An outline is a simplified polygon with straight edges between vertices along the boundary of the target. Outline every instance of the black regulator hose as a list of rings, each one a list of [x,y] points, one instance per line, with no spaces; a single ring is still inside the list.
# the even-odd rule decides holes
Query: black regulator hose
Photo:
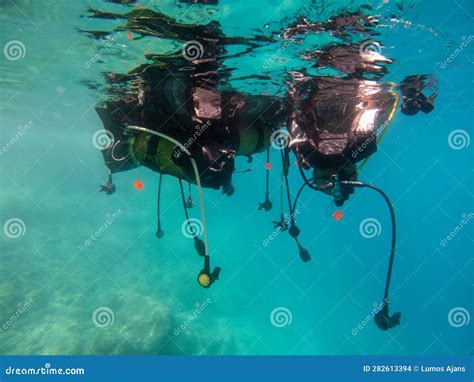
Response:
[[[391,221],[392,229],[392,236],[391,243],[390,256],[387,276],[384,294],[384,300],[388,300],[389,288],[390,284],[395,254],[396,242],[396,221],[393,206],[390,200],[384,191],[373,185],[360,182],[356,181],[341,181],[341,185],[347,185],[353,187],[365,188],[369,188],[376,191],[382,196],[386,203],[389,209]]]
[[[386,280],[383,300],[382,304],[382,308],[375,316],[375,321],[378,327],[383,330],[387,330],[396,326],[400,323],[401,313],[397,312],[390,316],[389,313],[389,292],[395,255],[396,243],[396,221],[393,206],[390,200],[383,190],[373,185],[364,183],[357,181],[340,181],[341,185],[345,186],[361,188],[369,188],[379,193],[385,201],[390,213],[392,229],[392,234],[390,254]]]
[[[294,210],[292,208],[291,197],[289,183],[288,177],[289,169],[289,155],[287,150],[282,148],[281,153],[282,161],[283,173],[285,181],[287,198],[289,203],[290,215],[293,214]]]
[[[298,191],[294,200],[292,210],[295,211],[296,211],[298,200],[299,202],[300,195],[301,195],[303,190],[309,185],[306,182],[302,184]],[[311,178],[308,182],[315,182],[315,178]]]
[[[341,181],[338,183],[342,186],[358,188],[369,188],[379,193],[383,198],[389,210],[392,228],[391,233],[391,242],[389,262],[383,298],[382,307],[374,316],[376,325],[382,330],[387,330],[396,326],[400,323],[401,313],[397,312],[390,316],[389,313],[389,292],[392,275],[396,249],[396,220],[393,206],[389,198],[383,190],[373,185],[357,181]],[[314,184],[314,177],[309,181],[300,165],[298,166],[304,183],[300,188],[295,199],[293,209],[294,209],[301,193],[306,186],[316,191],[324,191],[333,188],[334,184],[332,182],[328,182],[319,186]]]
[[[192,235],[195,242],[195,248],[199,256],[206,257],[205,250],[205,246],[203,241],[198,237],[199,233],[198,234],[190,221],[187,204],[186,205],[186,200],[183,186],[183,182],[181,178],[180,177],[179,182],[180,190],[183,208],[185,213],[186,222]]]
[[[272,209],[273,205],[269,198],[269,185],[270,169],[266,167],[266,174],[265,193],[265,197],[263,202],[259,203],[259,210],[263,210],[267,212]],[[267,150],[266,162],[267,166],[270,162],[270,148],[269,146]]]
[[[161,196],[162,180],[163,174],[160,173],[158,186],[157,201],[157,227],[156,236],[159,240],[160,239],[164,236],[164,231],[162,230],[161,223],[161,215],[160,206]]]
[[[288,201],[290,216],[289,214],[290,226],[288,230],[290,236],[294,239],[296,243],[298,248],[298,252],[300,257],[303,262],[307,262],[311,260],[311,256],[309,252],[300,242],[298,238],[300,234],[300,230],[296,223],[296,217],[295,210],[292,203],[289,182],[288,178],[289,170],[289,151],[284,147],[281,151],[282,166],[283,170],[283,175],[285,180],[286,192]]]

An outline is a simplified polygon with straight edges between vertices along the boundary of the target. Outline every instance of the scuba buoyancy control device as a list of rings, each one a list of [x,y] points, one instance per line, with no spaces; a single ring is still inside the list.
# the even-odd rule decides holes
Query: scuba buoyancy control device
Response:
[[[340,169],[348,163],[355,163],[366,158],[375,152],[377,148],[377,135],[383,131],[391,121],[397,105],[397,95],[393,90],[393,85],[369,80],[360,80],[349,78],[327,77],[309,77],[292,84],[287,98],[292,111],[288,118],[287,126],[292,138],[290,146],[294,151],[304,168],[325,169]]]
[[[213,89],[193,88],[189,107],[190,113],[186,123],[171,119],[162,125],[157,124],[151,129],[159,131],[179,141],[188,149],[195,160],[199,169],[203,186],[217,189],[221,187],[226,194],[232,194],[231,179],[234,170],[234,157],[240,155],[248,157],[263,151],[269,147],[271,133],[283,121],[282,104],[281,100],[274,97],[244,94],[234,91],[219,92]],[[154,171],[184,179],[195,184],[196,180],[189,161],[178,146],[167,140],[146,133],[127,130],[126,126],[149,126],[143,121],[151,119],[153,115],[160,116],[160,112],[147,110],[145,114],[152,113],[151,117],[144,118],[144,113],[136,103],[120,101],[108,101],[104,106],[96,109],[103,122],[104,128],[116,143],[102,150],[105,163],[112,173],[123,171],[140,166],[146,166]]]
[[[389,291],[396,246],[396,223],[393,207],[387,195],[380,189],[372,185],[363,183],[357,180],[357,162],[364,161],[359,169],[377,149],[378,138],[383,137],[391,122],[398,105],[398,95],[393,89],[393,84],[350,78],[320,77],[301,78],[291,86],[287,99],[292,108],[287,123],[290,138],[288,146],[295,153],[300,174],[304,182],[297,194],[292,205],[289,195],[290,212],[294,212],[303,189],[308,187],[314,190],[323,192],[333,197],[335,205],[339,207],[343,205],[356,188],[368,188],[376,191],[382,196],[389,209],[392,227],[392,235],[387,276],[383,297],[382,307],[375,316],[375,322],[380,329],[387,330],[399,324],[401,314],[398,312],[390,316],[389,311]],[[296,226],[295,219],[292,219],[293,232],[289,235],[296,239],[301,232]],[[304,261],[309,261],[305,250],[297,240],[300,255]],[[305,173],[307,169],[312,169],[313,175],[309,180]]]

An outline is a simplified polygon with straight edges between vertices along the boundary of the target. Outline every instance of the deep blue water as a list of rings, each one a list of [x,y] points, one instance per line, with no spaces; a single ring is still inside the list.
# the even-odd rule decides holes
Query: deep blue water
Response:
[[[302,230],[301,239],[314,257],[310,263],[301,263],[294,244],[284,232],[264,247],[263,242],[273,232],[272,221],[279,217],[277,207],[267,214],[256,209],[264,194],[265,154],[254,156],[251,172],[235,175],[236,194],[229,198],[214,190],[204,190],[212,262],[222,267],[221,279],[208,290],[200,288],[195,279],[201,265],[191,241],[182,236],[183,215],[177,180],[165,176],[163,188],[163,223],[166,234],[162,240],[155,239],[157,174],[144,167],[114,176],[118,191],[111,197],[97,191],[107,176],[101,155],[92,143],[93,133],[103,127],[93,107],[107,96],[85,86],[83,81],[101,81],[100,72],[125,71],[143,61],[143,51],[168,50],[154,39],[130,40],[124,32],[89,70],[83,66],[105,43],[88,38],[77,29],[110,29],[116,22],[82,18],[89,7],[125,12],[132,8],[94,0],[68,2],[12,0],[0,4],[1,47],[12,41],[21,41],[25,57],[10,61],[5,53],[0,57],[1,195],[0,220],[5,227],[10,219],[18,219],[20,234],[5,229],[0,238],[0,353],[7,354],[409,354],[464,355],[473,353],[473,262],[473,155],[472,132],[474,36],[472,26],[473,2],[426,1],[404,2],[404,22],[381,22],[380,30],[385,54],[395,59],[387,79],[396,82],[411,74],[435,74],[438,80],[439,92],[434,112],[410,117],[397,113],[381,147],[361,173],[361,180],[379,185],[391,198],[396,210],[399,238],[392,287],[391,310],[403,312],[400,326],[386,333],[366,318],[382,298],[390,236],[390,219],[384,202],[370,190],[359,190],[341,209],[345,216],[337,222],[330,215],[335,211],[328,196],[305,190],[297,221]],[[255,27],[272,31],[300,15],[322,22],[346,6],[351,10],[361,9],[362,2],[284,1],[222,1],[215,7],[190,6],[180,7],[173,1],[142,1],[143,5],[190,23],[219,20],[225,33],[249,37]],[[310,38],[284,51],[272,68],[273,81],[280,82],[282,73],[298,65],[297,53],[322,43]],[[261,72],[263,63],[279,46],[271,43],[253,56],[236,58],[234,76]],[[279,198],[279,152],[272,152],[271,197],[276,205]],[[370,1],[375,13],[387,18],[398,9],[392,1]],[[360,234],[361,222],[369,218],[379,221],[378,235],[369,239]],[[238,83],[234,85],[244,91],[263,93],[276,87],[268,83]],[[289,178],[294,191],[300,183],[298,169],[292,165]],[[106,223],[106,229],[89,245],[83,244]],[[239,157],[236,169],[245,170],[249,165]],[[139,178],[145,186],[139,192],[132,184]],[[274,309],[280,309],[281,315],[272,321]],[[191,216],[199,217],[195,206]]]

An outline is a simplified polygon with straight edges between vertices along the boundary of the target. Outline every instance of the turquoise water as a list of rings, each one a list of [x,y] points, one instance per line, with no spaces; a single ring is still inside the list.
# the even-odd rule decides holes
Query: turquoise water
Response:
[[[395,59],[387,79],[397,82],[411,74],[436,74],[440,91],[434,112],[410,117],[397,113],[381,147],[361,173],[361,180],[379,185],[392,199],[397,215],[399,237],[390,309],[403,312],[400,326],[387,332],[380,331],[368,317],[382,297],[390,235],[390,219],[384,202],[371,191],[359,190],[341,209],[345,216],[337,222],[330,216],[335,210],[327,196],[305,191],[297,220],[302,230],[301,239],[313,256],[312,262],[302,263],[288,234],[280,234],[265,247],[262,242],[273,232],[272,221],[279,217],[277,207],[267,214],[256,209],[264,194],[265,155],[254,156],[251,172],[235,175],[236,194],[229,198],[214,190],[205,190],[206,215],[213,265],[222,266],[221,278],[208,290],[200,288],[195,279],[202,265],[193,248],[193,242],[182,235],[181,226],[184,220],[177,181],[165,176],[163,187],[163,239],[156,240],[156,189],[159,176],[144,167],[115,175],[117,192],[109,197],[97,191],[107,176],[100,152],[92,143],[93,134],[103,127],[93,107],[108,96],[90,85],[101,84],[101,72],[124,72],[144,61],[144,51],[169,52],[171,43],[151,38],[132,40],[123,33],[88,70],[84,66],[105,44],[91,39],[77,29],[110,30],[120,22],[85,19],[87,7],[125,12],[134,8],[95,0],[69,2],[13,0],[0,3],[1,46],[13,40],[22,42],[24,57],[13,60],[0,56],[1,196],[0,220],[5,228],[0,238],[0,353],[5,354],[447,354],[472,354],[473,324],[468,322],[474,311],[472,284],[473,221],[472,124],[474,38],[472,34],[473,2],[456,3],[445,1],[403,2],[403,22],[388,21],[390,15],[401,11],[393,1],[371,1],[372,13],[384,16],[379,30],[386,55]],[[226,35],[250,36],[255,28],[271,33],[300,15],[323,22],[343,8],[362,9],[363,2],[283,1],[221,1],[218,6],[178,5],[173,1],[141,1],[141,5],[191,23],[219,20]],[[283,73],[301,64],[295,55],[322,43],[308,38],[281,53],[271,69],[272,81],[281,83]],[[276,42],[228,64],[237,68],[232,76],[260,73],[263,64],[282,44]],[[272,152],[271,196],[276,206],[279,196],[278,152]],[[277,86],[269,82],[235,82],[235,88],[261,94]],[[360,234],[360,223],[369,218],[379,221],[379,235],[369,239]],[[292,166],[289,180],[295,192],[301,181],[296,166]],[[249,165],[239,157],[236,169],[245,170]],[[145,184],[141,191],[133,187],[137,178]],[[17,219],[19,231],[13,230],[10,219]],[[192,217],[199,217],[197,207],[191,210]]]

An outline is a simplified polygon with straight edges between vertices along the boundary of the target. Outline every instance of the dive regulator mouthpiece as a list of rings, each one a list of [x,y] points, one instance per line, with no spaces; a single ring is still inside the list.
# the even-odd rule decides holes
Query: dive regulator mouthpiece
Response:
[[[205,266],[203,270],[198,274],[197,280],[200,286],[204,288],[209,288],[215,281],[219,279],[219,277],[221,269],[220,267],[215,267],[211,274],[209,268],[209,262],[205,260]]]
[[[104,192],[108,195],[112,195],[116,191],[116,187],[114,183],[113,182],[112,173],[109,169],[109,172],[108,179],[105,185],[100,185],[100,192]]]
[[[267,196],[264,202],[259,203],[259,210],[263,210],[267,212],[272,209],[273,205],[271,201],[269,200],[268,196]]]
[[[307,262],[311,260],[311,256],[306,248],[302,247],[301,244],[298,243],[299,255],[303,262]]]
[[[197,279],[200,286],[204,288],[209,288],[212,282],[211,283],[211,278],[209,274],[204,272],[203,272],[199,274]]]
[[[220,267],[215,267],[213,271],[211,273],[210,268],[210,260],[209,256],[204,256],[204,264],[203,268],[199,273],[197,279],[199,285],[204,288],[209,288],[215,281],[219,279],[219,276],[221,269]]]
[[[392,316],[389,316],[388,303],[384,303],[384,306],[374,317],[375,322],[378,327],[382,330],[386,331],[400,324],[401,313],[399,312],[394,313]]]

